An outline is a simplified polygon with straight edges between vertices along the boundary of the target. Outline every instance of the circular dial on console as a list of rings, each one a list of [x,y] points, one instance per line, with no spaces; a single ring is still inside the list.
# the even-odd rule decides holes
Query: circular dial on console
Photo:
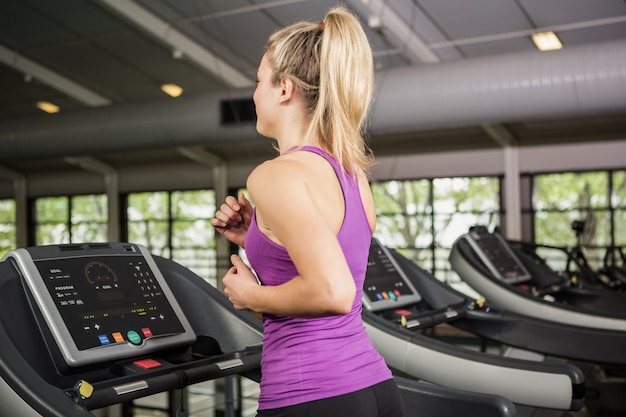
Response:
[[[100,288],[111,288],[117,286],[118,278],[112,268],[105,264],[101,262],[97,261],[92,261],[87,264],[85,268],[85,274],[88,281],[93,285]]]

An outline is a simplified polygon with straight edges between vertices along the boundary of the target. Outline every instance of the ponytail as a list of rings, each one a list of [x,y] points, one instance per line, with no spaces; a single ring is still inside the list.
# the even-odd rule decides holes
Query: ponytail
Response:
[[[310,134],[316,131],[320,134],[325,149],[339,161],[344,170],[352,173],[365,170],[373,164],[373,157],[364,140],[366,118],[372,95],[374,77],[372,51],[366,36],[357,18],[343,7],[337,7],[330,10],[320,23],[300,22],[280,30],[271,36],[266,47],[269,62],[273,69],[274,83],[285,77],[294,81],[305,105],[305,109],[311,118]]]

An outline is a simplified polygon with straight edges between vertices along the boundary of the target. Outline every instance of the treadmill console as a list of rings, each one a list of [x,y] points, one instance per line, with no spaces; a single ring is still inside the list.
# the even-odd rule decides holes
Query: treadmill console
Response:
[[[509,284],[518,284],[531,280],[530,274],[501,235],[497,233],[490,233],[480,229],[472,230],[465,236],[465,239],[470,245],[492,274],[498,279]]]
[[[370,247],[367,272],[364,285],[363,296],[363,304],[367,310],[374,312],[407,305],[417,303],[421,300],[421,296],[406,277],[404,273],[390,254],[388,249],[381,244],[377,239],[373,238]]]
[[[55,344],[66,366],[78,367],[94,363],[131,357],[171,347],[191,344],[197,338],[149,252],[141,245],[125,243],[106,243],[108,244],[56,245],[16,249],[6,254],[5,259],[12,259],[18,268],[34,312],[39,318],[39,324],[47,344]]]

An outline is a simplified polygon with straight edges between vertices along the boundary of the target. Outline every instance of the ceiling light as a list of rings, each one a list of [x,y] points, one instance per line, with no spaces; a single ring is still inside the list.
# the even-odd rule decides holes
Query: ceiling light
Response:
[[[532,35],[532,39],[536,46],[540,51],[544,51],[557,50],[562,48],[562,45],[559,39],[554,32],[540,32]]]
[[[179,86],[175,84],[164,84],[161,86],[161,90],[167,94],[172,97],[177,97],[179,96],[183,93],[183,89]]]
[[[44,101],[38,101],[36,105],[39,109],[47,113],[58,113],[61,109],[56,105],[50,102]]]

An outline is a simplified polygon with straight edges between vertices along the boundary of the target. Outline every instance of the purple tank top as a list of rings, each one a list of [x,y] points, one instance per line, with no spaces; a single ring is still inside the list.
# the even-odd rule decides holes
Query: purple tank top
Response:
[[[361,318],[362,292],[372,234],[360,196],[356,177],[343,174],[336,159],[319,148],[305,146],[297,150],[313,152],[323,157],[333,166],[342,188],[345,202],[345,218],[337,236],[355,281],[357,290],[351,311],[348,315],[317,318],[301,318],[264,314],[263,319],[264,334],[263,339],[261,390],[259,400],[259,409],[277,408],[344,394],[362,389],[391,378],[391,372],[372,344],[366,332]],[[254,213],[246,236],[245,247],[247,258],[264,285],[281,285],[299,274],[285,248],[268,239],[258,228]]]

